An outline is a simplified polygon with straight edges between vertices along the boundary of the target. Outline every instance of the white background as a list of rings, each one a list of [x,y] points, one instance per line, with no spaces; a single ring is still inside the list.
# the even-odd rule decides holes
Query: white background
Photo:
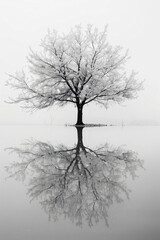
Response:
[[[123,105],[111,105],[108,110],[92,104],[84,109],[84,120],[88,123],[94,123],[133,124],[156,124],[160,123],[160,69],[159,65],[160,51],[160,36],[159,32],[160,14],[159,15],[160,4],[158,0],[62,0],[1,0],[0,3],[0,124],[52,124],[75,123],[76,119],[76,110],[73,106],[69,105],[59,109],[53,107],[47,110],[39,111],[31,115],[22,110],[18,105],[7,105],[4,101],[14,94],[11,88],[4,86],[8,78],[7,74],[13,74],[17,71],[23,69],[26,63],[26,57],[29,51],[29,47],[36,48],[49,29],[53,28],[61,32],[69,31],[71,27],[81,23],[84,26],[89,23],[101,29],[108,23],[108,39],[111,45],[120,45],[125,49],[129,49],[129,54],[131,57],[125,69],[129,70],[133,69],[139,72],[138,76],[141,81],[145,79],[144,90],[139,93],[139,97],[135,100],[126,101]]]

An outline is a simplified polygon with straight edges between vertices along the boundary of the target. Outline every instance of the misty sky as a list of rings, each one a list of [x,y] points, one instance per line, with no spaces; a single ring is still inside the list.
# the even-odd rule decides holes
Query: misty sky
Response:
[[[139,93],[139,97],[135,100],[130,100],[125,102],[121,105],[114,104],[107,110],[97,105],[92,104],[84,109],[84,121],[88,123],[123,123],[160,123],[160,69],[159,65],[160,53],[160,31],[159,27],[160,19],[159,11],[160,7],[160,2],[157,0],[64,0],[1,0],[0,3],[0,100],[0,124],[30,124],[43,123],[47,124],[56,123],[75,123],[76,119],[76,109],[71,105],[58,109],[53,107],[47,110],[39,111],[33,114],[28,113],[23,110],[17,105],[7,105],[4,101],[15,94],[10,88],[5,86],[5,83],[8,78],[7,74],[13,74],[17,71],[23,69],[26,63],[26,57],[29,51],[29,47],[35,49],[47,32],[47,30],[53,28],[61,32],[65,32],[76,25],[81,24],[84,26],[89,23],[101,29],[108,23],[108,39],[111,46],[120,45],[125,49],[129,49],[129,54],[131,58],[126,66],[127,71],[134,70],[139,72],[138,76],[141,81],[145,79],[144,86],[144,90]]]

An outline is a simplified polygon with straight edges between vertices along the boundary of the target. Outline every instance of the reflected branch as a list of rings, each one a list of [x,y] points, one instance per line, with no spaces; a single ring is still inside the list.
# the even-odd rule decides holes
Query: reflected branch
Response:
[[[51,219],[57,220],[61,216],[68,218],[79,226],[87,222],[90,227],[101,220],[105,221],[106,225],[108,225],[108,208],[115,202],[122,202],[125,196],[129,199],[129,194],[130,190],[127,187],[125,182],[127,175],[135,179],[137,168],[143,167],[143,163],[135,152],[127,150],[121,147],[115,148],[117,149],[110,148],[108,144],[101,146],[96,149],[92,149],[84,146],[82,133],[84,128],[77,128],[77,143],[73,148],[68,148],[62,144],[55,147],[51,144],[39,141],[28,141],[19,148],[10,148],[9,150],[17,154],[21,160],[19,162],[13,163],[6,168],[11,177],[21,180],[25,178],[29,173],[30,179],[28,190],[28,194],[31,200],[38,199],[41,205],[45,210]]]

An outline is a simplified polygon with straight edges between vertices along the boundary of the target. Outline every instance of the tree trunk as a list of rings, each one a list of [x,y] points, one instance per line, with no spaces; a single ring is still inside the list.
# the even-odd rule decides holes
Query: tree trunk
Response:
[[[81,104],[77,104],[77,121],[76,126],[83,126],[84,125],[83,120],[83,105]]]

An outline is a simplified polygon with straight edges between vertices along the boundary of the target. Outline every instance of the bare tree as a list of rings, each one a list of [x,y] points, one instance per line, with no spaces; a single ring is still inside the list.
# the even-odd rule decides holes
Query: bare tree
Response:
[[[20,90],[20,93],[16,99],[11,99],[11,103],[22,103],[22,106],[33,110],[42,109],[57,104],[61,106],[67,103],[73,103],[77,108],[77,120],[76,125],[83,125],[83,107],[91,102],[95,102],[104,105],[106,108],[111,101],[120,103],[122,101],[136,97],[137,92],[141,87],[141,83],[138,83],[134,70],[129,77],[124,68],[125,64],[128,59],[128,53],[122,54],[121,51],[121,47],[113,47],[108,43],[106,34],[107,32],[107,27],[101,32],[89,25],[84,32],[80,26],[76,27],[67,34],[59,35],[56,31],[48,32],[41,45],[42,51],[38,52],[34,52],[31,50],[28,58],[29,66],[27,74],[23,71],[11,76],[8,82],[13,88]]]
[[[20,162],[16,162],[7,167],[7,170],[11,176],[20,179],[24,179],[30,171],[32,172],[28,193],[31,199],[39,199],[42,206],[50,217],[56,220],[62,215],[79,225],[82,225],[85,221],[91,226],[100,220],[103,220],[108,226],[108,208],[115,202],[122,202],[124,196],[129,197],[130,190],[127,187],[125,181],[127,175],[131,175],[134,179],[137,168],[142,167],[142,161],[140,160],[135,152],[128,151],[120,147],[116,149],[110,148],[107,144],[96,149],[92,149],[84,146],[82,136],[82,128],[77,128],[78,138],[77,145],[69,149],[62,145],[55,147],[47,143],[41,142],[28,142],[21,148],[12,148],[11,150],[17,153],[22,160]]]

